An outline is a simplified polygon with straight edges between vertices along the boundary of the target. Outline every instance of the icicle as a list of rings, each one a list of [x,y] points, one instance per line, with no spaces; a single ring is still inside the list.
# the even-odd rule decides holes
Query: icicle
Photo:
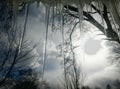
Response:
[[[52,32],[54,29],[54,6],[52,6]]]
[[[80,33],[80,35],[82,31],[82,27],[83,15],[83,7],[81,3],[83,2],[80,2],[78,6],[78,11],[79,19],[79,23]]]
[[[120,17],[115,5],[115,2],[110,2],[109,4],[109,8],[108,8],[112,17],[115,23],[116,22],[118,25],[120,29]],[[120,30],[117,29],[117,33],[120,41]]]
[[[83,32],[82,29],[82,27],[83,15],[83,6],[81,5],[78,6],[79,18],[79,22],[80,34],[80,38]],[[82,51],[81,50],[81,52],[82,52]]]
[[[13,3],[13,30],[15,25],[17,17],[17,16],[19,5],[19,0],[13,0],[12,5]]]
[[[37,7],[41,6],[40,5],[40,1],[37,1]]]
[[[64,50],[64,33],[63,20],[63,10],[61,5],[60,19],[60,27],[62,38],[62,55],[63,59],[65,59]]]
[[[60,20],[60,27],[62,38],[62,54],[63,60],[65,58],[64,53],[64,33],[63,20],[63,6],[61,5]]]
[[[105,28],[104,17],[103,18],[103,13],[101,9],[102,8],[104,8],[100,1],[98,3],[98,7],[99,9],[102,22],[102,23],[104,30],[105,35],[107,36],[107,32]]]
[[[42,82],[44,78],[44,73],[46,60],[47,54],[47,46],[48,34],[48,30],[49,22],[49,18],[50,6],[48,4],[46,7],[46,14],[45,23],[46,31],[44,44],[43,55],[43,63],[42,76]]]
[[[6,4],[6,9],[5,7],[6,10],[3,23],[2,27],[2,31],[4,31],[4,27],[7,22],[7,20],[9,12],[9,8]]]
[[[65,85],[66,89],[68,89],[67,81],[66,70],[65,58],[64,45],[64,27],[63,20],[64,22],[63,17],[63,5],[61,4],[60,8],[59,6],[60,12],[60,27],[62,39],[62,55],[64,63],[63,66],[64,64],[64,73],[65,81]]]
[[[20,49],[24,39],[25,39],[26,30],[28,18],[29,8],[29,3],[26,8],[26,14],[25,18],[24,27],[22,32],[20,41],[19,42],[20,45],[19,46],[20,48],[18,49]]]
[[[91,12],[92,10],[91,4],[92,4],[91,0],[89,0],[85,2],[87,13],[90,9]],[[94,3],[93,2],[93,4],[94,4]]]
[[[120,28],[120,18],[119,14],[115,5],[115,2],[110,2],[110,5],[108,9],[109,9],[112,16],[116,22],[119,26]]]
[[[105,35],[107,36],[107,32],[105,28],[104,17],[103,19],[103,14],[101,14],[102,23],[104,30]]]

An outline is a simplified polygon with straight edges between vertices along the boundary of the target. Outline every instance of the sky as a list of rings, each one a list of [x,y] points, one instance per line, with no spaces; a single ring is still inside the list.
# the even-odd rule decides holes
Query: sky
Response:
[[[80,39],[79,32],[79,28],[77,28],[73,35],[73,42],[74,40],[73,46],[78,45],[80,45],[81,46],[75,49],[75,54],[77,61],[78,65],[81,64],[82,70],[82,71],[85,75],[85,84],[87,85],[91,85],[100,84],[109,83],[119,77],[118,68],[117,69],[116,65],[111,65],[108,58],[110,55],[109,47],[104,43],[107,41],[103,40],[105,37],[97,34],[101,34],[102,33],[98,31],[98,29],[88,23],[86,24],[89,25],[89,31],[84,35]],[[43,53],[43,46],[45,38],[45,7],[42,5],[41,4],[38,8],[36,4],[32,4],[30,7],[29,15],[28,19],[27,30],[26,39],[30,40],[34,43],[37,44],[36,52],[40,55],[40,57],[37,64],[34,66],[38,72],[41,70],[42,59]],[[61,79],[63,74],[62,58],[60,56],[59,58],[60,52],[57,47],[61,42],[61,36],[60,31],[56,31],[52,32],[49,28],[48,42],[47,49],[47,58],[45,70],[45,78],[46,78],[48,82],[58,83]],[[21,26],[23,26],[24,18],[24,11],[21,15],[20,13],[18,20]],[[112,76],[115,75],[117,76]]]

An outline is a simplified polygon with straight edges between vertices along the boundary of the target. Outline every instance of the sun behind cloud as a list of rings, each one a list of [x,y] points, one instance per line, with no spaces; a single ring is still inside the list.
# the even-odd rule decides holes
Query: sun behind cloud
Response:
[[[99,50],[100,52],[101,47],[102,48],[101,44],[101,40],[97,40],[93,38],[88,38],[90,39],[87,39],[84,45],[84,52],[89,55],[95,55]]]

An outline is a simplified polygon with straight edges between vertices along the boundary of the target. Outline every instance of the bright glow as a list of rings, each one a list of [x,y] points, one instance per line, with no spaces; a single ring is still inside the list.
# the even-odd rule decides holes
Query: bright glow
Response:
[[[101,44],[101,40],[97,40],[93,38],[89,38],[89,40],[88,38],[84,45],[84,52],[89,55],[96,55],[97,52],[100,51],[101,47],[102,47]]]
[[[83,35],[82,36],[81,38],[80,36],[79,29],[77,29],[73,36],[74,37],[73,40],[73,44],[74,46],[78,46],[79,44],[79,47],[78,47],[74,50],[75,52],[78,65],[81,65],[82,69],[81,67],[83,73],[85,73],[83,74],[87,76],[85,77],[90,79],[89,80],[94,77],[91,75],[93,75],[97,73],[101,73],[99,72],[104,71],[105,68],[108,67],[109,64],[107,58],[109,54],[109,50],[106,46],[105,43],[106,41],[104,40],[105,36],[101,35],[97,35],[102,33],[95,28],[93,27],[92,26],[90,30],[92,30],[87,32]],[[87,82],[90,82],[87,80],[86,78]]]

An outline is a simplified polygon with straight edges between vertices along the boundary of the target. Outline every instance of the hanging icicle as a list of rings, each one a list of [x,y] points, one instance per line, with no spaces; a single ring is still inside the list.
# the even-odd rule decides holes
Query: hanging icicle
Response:
[[[44,46],[43,53],[43,62],[42,75],[42,82],[44,79],[44,75],[45,67],[47,56],[47,47],[48,35],[48,31],[49,27],[48,29],[49,24],[49,20],[50,6],[48,5],[46,5],[46,12],[45,25],[46,29],[45,36]]]
[[[13,6],[13,30],[16,23],[17,17],[19,5],[19,2],[20,4],[19,0],[13,0],[12,4]]]
[[[79,0],[78,11],[79,18],[79,22],[80,34],[81,36],[82,31],[82,27],[83,15],[83,4],[81,0]]]
[[[116,2],[109,2],[109,6],[108,7],[110,8],[108,8],[113,19],[114,23],[115,23],[119,26],[118,27],[117,30],[116,28],[119,39],[120,41],[120,30],[118,28],[120,28],[120,16],[118,11],[116,7],[117,7],[117,6]]]
[[[52,32],[54,29],[54,19],[55,11],[54,6],[52,6]]]
[[[62,36],[62,57],[63,57],[63,60],[65,58],[65,55],[64,55],[64,27],[63,27],[63,11],[61,7],[61,13],[60,13],[60,30],[61,30],[61,36]],[[62,7],[62,6],[61,6]]]
[[[67,79],[67,75],[66,72],[67,74],[66,69],[66,65],[65,60],[66,62],[64,49],[65,48],[64,45],[64,26],[63,22],[64,24],[63,13],[63,7],[62,3],[59,7],[61,8],[59,8],[60,10],[60,27],[62,39],[62,46],[61,51],[62,49],[62,56],[63,60],[64,64],[63,62],[64,72],[65,84],[65,88],[68,89]]]
[[[19,50],[20,50],[23,42],[25,38],[27,25],[28,18],[29,10],[29,3],[26,8],[25,19],[23,30],[21,34],[20,40],[19,43]]]
[[[101,13],[99,13],[101,17],[102,23],[101,23],[104,29],[104,33],[107,37],[107,32],[105,28],[104,16],[103,15],[104,12],[103,11],[104,7],[102,3],[99,1],[98,2],[98,8],[100,12]]]

